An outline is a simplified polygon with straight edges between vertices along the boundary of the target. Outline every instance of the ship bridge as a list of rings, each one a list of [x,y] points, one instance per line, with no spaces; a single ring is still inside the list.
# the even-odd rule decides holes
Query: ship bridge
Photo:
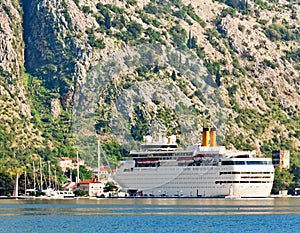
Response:
[[[230,158],[255,158],[256,156],[256,152],[255,150],[251,151],[236,151],[228,150],[230,151],[226,151],[225,156],[225,157]]]

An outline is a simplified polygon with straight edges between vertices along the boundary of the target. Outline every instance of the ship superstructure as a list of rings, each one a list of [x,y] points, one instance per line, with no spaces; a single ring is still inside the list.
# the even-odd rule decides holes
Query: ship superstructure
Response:
[[[145,143],[141,147],[139,151],[130,151],[130,157],[120,163],[121,165],[113,176],[114,180],[127,192],[131,195],[149,196],[198,197],[266,197],[270,195],[274,177],[274,168],[270,158],[256,157],[255,151],[234,151],[228,150],[223,146],[216,146],[216,133],[214,130],[204,129],[202,135],[202,145],[192,145],[183,150],[177,149],[176,137],[173,135],[167,138],[162,137],[159,141],[153,142],[151,136],[145,136]]]

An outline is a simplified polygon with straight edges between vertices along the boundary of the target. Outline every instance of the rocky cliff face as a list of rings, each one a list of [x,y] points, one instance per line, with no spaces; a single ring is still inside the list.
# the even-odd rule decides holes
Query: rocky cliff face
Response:
[[[24,64],[24,43],[22,33],[22,9],[20,5],[17,1],[7,1],[1,2],[0,9],[0,31],[1,29],[0,38],[0,77],[0,119],[1,149],[1,157],[12,157],[16,158],[21,154],[25,154],[29,152],[29,148],[42,147],[42,138],[39,132],[31,121],[32,116],[31,113],[30,102],[27,97],[26,90],[26,84],[23,78]],[[7,170],[10,171],[11,167]]]
[[[192,53],[206,69],[199,77],[209,77],[215,83],[224,103],[222,110],[227,115],[225,143],[241,149],[251,148],[267,152],[272,148],[277,149],[288,142],[292,144],[295,148],[299,147],[299,105],[300,101],[299,46],[300,41],[299,28],[300,9],[298,4],[286,1],[274,2],[238,1],[207,1],[192,0],[152,1],[137,1],[49,0],[20,2],[10,1],[1,4],[1,62],[1,104],[2,134],[15,135],[14,143],[8,140],[6,146],[18,148],[20,136],[24,149],[27,141],[33,146],[43,143],[42,131],[48,139],[46,145],[52,149],[66,139],[59,139],[57,143],[52,142],[57,136],[70,134],[70,115],[75,102],[88,106],[86,100],[93,97],[96,103],[91,109],[97,112],[96,126],[88,129],[87,135],[94,130],[110,138],[114,138],[113,122],[119,111],[118,106],[124,108],[127,115],[124,124],[129,124],[129,134],[146,133],[147,123],[159,119],[167,128],[168,133],[182,133],[183,127],[179,121],[178,112],[192,109],[197,113],[198,121],[194,127],[199,128],[204,124],[211,124],[208,112],[211,107],[202,97],[205,93],[199,84],[190,78],[175,65],[167,67],[148,67],[146,71],[134,65],[129,66],[128,62],[118,66],[119,60],[112,61],[107,66],[119,71],[103,87],[100,94],[92,95],[90,85],[100,81],[91,70],[111,59],[112,52],[147,43],[156,43],[167,47],[180,48],[183,53]],[[46,127],[36,130],[32,116],[31,99],[27,98],[26,90],[27,78],[21,73],[25,68],[30,77],[31,93],[41,96],[40,85],[47,89],[47,96],[41,118]],[[120,101],[125,95],[133,104],[137,94],[147,93],[137,106]],[[62,131],[51,130],[45,134],[45,128],[63,124]],[[83,95],[74,97],[75,92],[85,91]],[[171,85],[168,90],[162,89],[164,85]],[[199,138],[196,136],[190,140],[195,143]],[[175,102],[174,91],[178,94]],[[157,90],[151,93],[148,88]],[[133,92],[138,86],[139,92]],[[33,88],[34,84],[40,88]]]

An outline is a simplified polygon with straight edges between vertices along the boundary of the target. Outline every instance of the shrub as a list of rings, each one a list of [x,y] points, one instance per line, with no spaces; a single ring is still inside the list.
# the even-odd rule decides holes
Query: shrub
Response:
[[[91,13],[92,13],[92,11],[89,6],[83,6],[82,10],[83,12],[88,14]]]
[[[132,38],[136,39],[140,37],[143,31],[142,25],[134,21],[130,22],[126,27],[127,31],[130,35]]]
[[[96,36],[93,34],[89,34],[88,36],[89,44],[93,47],[100,49],[101,49],[105,48],[105,44],[102,39],[96,39]]]
[[[183,29],[178,25],[175,26],[170,29],[170,33],[172,36],[176,46],[178,47],[182,47],[182,45],[185,45],[186,37],[186,33],[184,29]]]
[[[278,64],[267,59],[264,59],[262,63],[264,65],[273,69],[277,68],[279,65]]]
[[[73,192],[75,195],[76,196],[86,196],[86,192],[83,190],[76,190]]]

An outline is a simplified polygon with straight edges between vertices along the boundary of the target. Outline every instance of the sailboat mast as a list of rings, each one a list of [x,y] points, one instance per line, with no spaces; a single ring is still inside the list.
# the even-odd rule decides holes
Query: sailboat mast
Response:
[[[100,160],[100,143],[98,139],[98,181],[100,181],[100,173],[101,169]]]
[[[40,159],[40,180],[41,190],[43,190],[43,186],[42,173],[42,166],[41,157]]]
[[[25,195],[26,197],[27,184],[26,186],[27,178],[27,173],[25,169],[25,183],[24,188]]]
[[[13,195],[14,197],[18,197],[18,173],[16,174],[15,183]]]
[[[35,168],[35,164],[33,160],[33,173],[34,185],[34,189],[36,192],[36,179]]]
[[[77,177],[76,182],[79,182],[79,164],[78,151],[77,152]]]
[[[51,174],[50,165],[50,161],[48,161],[48,173],[49,185],[49,189],[51,186]]]
[[[57,181],[56,170],[54,170],[54,178],[55,176],[54,184],[54,188],[57,189]]]

